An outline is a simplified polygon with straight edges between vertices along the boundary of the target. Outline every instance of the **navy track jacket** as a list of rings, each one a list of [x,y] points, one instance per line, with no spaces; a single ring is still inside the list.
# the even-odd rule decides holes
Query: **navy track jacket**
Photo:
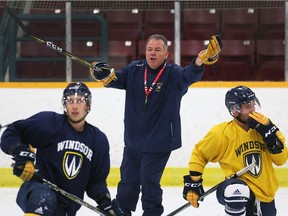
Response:
[[[189,65],[184,68],[175,64],[167,64],[162,74],[149,95],[147,105],[145,105],[144,76],[145,66],[148,70],[147,79],[147,86],[149,88],[160,70],[165,63],[154,70],[147,65],[145,60],[132,61],[132,62],[125,67],[116,72],[117,80],[110,83],[107,87],[117,88],[126,90],[125,112],[124,122],[125,126],[124,137],[124,141],[126,146],[141,152],[169,152],[181,147],[181,130],[180,107],[182,96],[188,91],[188,87],[201,79],[204,71],[204,65],[200,66],[195,65],[194,61]]]
[[[20,120],[15,122],[5,130],[1,138],[1,149],[8,154],[12,146],[18,143],[29,144],[36,148],[36,166],[39,170],[40,175],[57,185],[58,187],[83,199],[85,190],[90,198],[95,199],[98,194],[108,193],[106,181],[110,168],[109,145],[106,135],[97,128],[91,125],[86,122],[84,132],[79,132],[75,131],[68,121],[66,115],[52,112],[40,112],[24,120]],[[79,209],[80,205],[68,199],[62,201],[67,202],[70,208],[75,210]]]

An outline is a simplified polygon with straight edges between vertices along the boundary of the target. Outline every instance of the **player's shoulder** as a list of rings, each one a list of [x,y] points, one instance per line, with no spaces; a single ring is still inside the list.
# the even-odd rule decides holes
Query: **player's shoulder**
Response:
[[[232,120],[230,121],[224,121],[217,124],[212,127],[211,130],[216,131],[223,131],[228,130],[233,127],[233,122]]]

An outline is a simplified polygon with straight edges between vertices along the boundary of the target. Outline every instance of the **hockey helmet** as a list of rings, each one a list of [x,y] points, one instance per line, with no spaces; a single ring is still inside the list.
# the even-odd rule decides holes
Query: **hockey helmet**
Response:
[[[240,113],[242,103],[243,104],[248,104],[254,101],[259,107],[261,107],[260,103],[254,92],[249,88],[244,86],[238,86],[236,87],[231,89],[226,93],[225,100],[225,104],[229,112],[229,113],[233,115],[232,111],[235,110]]]
[[[78,82],[76,83],[71,83],[64,89],[63,94],[62,100],[62,104],[65,111],[66,100],[67,102],[67,97],[73,95],[77,96],[78,95],[83,95],[86,103],[89,107],[89,109],[86,111],[89,112],[90,110],[90,109],[92,99],[92,95],[88,87],[83,83]]]

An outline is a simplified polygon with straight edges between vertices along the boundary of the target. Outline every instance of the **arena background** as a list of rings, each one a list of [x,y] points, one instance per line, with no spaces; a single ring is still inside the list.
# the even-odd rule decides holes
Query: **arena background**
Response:
[[[228,89],[242,83],[253,88],[259,97],[263,106],[262,111],[277,123],[286,137],[288,137],[287,113],[288,93],[287,75],[286,50],[286,1],[135,1],[70,1],[71,23],[70,34],[67,34],[67,23],[65,22],[67,6],[66,1],[0,1],[0,95],[2,99],[1,106],[0,124],[4,125],[18,119],[25,118],[44,109],[62,112],[60,101],[63,88],[68,84],[64,81],[84,81],[92,88],[93,98],[92,111],[88,117],[88,121],[97,126],[107,134],[110,141],[112,166],[108,181],[109,186],[116,186],[119,180],[119,168],[122,156],[123,142],[123,134],[124,92],[111,89],[105,89],[91,79],[88,68],[40,44],[20,29],[4,10],[7,5],[14,10],[19,18],[31,32],[42,39],[52,42],[88,62],[104,60],[117,69],[127,64],[133,59],[142,58],[146,38],[153,33],[163,33],[169,40],[170,62],[179,61],[181,65],[188,64],[206,44],[212,34],[220,34],[223,40],[223,49],[218,63],[207,67],[202,81],[193,85],[183,99],[181,112],[182,118],[183,147],[172,154],[161,182],[162,186],[182,186],[182,175],[187,173],[189,156],[194,144],[206,133],[208,129],[218,122],[231,119],[224,105],[224,95]],[[12,158],[0,152],[0,187],[19,187],[20,181],[12,175],[11,165]],[[205,186],[213,186],[224,178],[217,164],[210,164],[204,174]],[[287,186],[287,164],[277,169],[281,186]],[[174,16],[178,7],[179,17]],[[193,20],[198,22],[190,24]]]
[[[173,152],[165,170],[161,183],[164,186],[181,186],[183,183],[183,175],[188,173],[188,163],[191,151],[193,147],[208,131],[211,127],[220,122],[232,119],[224,104],[225,94],[229,88],[242,84],[251,87],[256,93],[262,105],[261,111],[271,118],[287,138],[288,136],[288,122],[286,121],[288,114],[288,101],[287,97],[288,93],[288,82],[205,82],[201,81],[191,86],[187,94],[183,97],[181,109],[182,123],[182,135],[183,147]],[[6,125],[16,120],[26,118],[37,112],[49,110],[62,113],[61,100],[62,93],[67,83],[60,82],[34,83],[4,82],[0,83],[1,109],[0,121],[1,125]],[[119,169],[122,157],[123,143],[123,121],[125,92],[120,90],[104,88],[97,83],[87,83],[91,89],[93,97],[92,102],[92,109],[87,117],[87,121],[98,127],[106,133],[110,143],[111,169],[108,179],[109,186],[116,186],[119,180]],[[0,187],[14,186],[18,186],[20,182],[19,178],[12,175],[12,170],[10,166],[13,161],[11,157],[0,152]],[[212,186],[224,179],[223,173],[219,168],[218,164],[209,163],[204,173],[205,186]],[[284,166],[277,168],[280,184],[282,186],[287,186],[288,172],[287,162]]]

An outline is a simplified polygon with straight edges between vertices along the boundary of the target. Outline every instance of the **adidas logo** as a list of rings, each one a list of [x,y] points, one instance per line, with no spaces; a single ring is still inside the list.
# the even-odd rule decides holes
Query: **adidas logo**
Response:
[[[241,193],[237,188],[233,193],[233,195],[241,195]]]
[[[42,207],[37,208],[34,212],[35,213],[41,214],[42,215],[43,214],[43,210]]]

